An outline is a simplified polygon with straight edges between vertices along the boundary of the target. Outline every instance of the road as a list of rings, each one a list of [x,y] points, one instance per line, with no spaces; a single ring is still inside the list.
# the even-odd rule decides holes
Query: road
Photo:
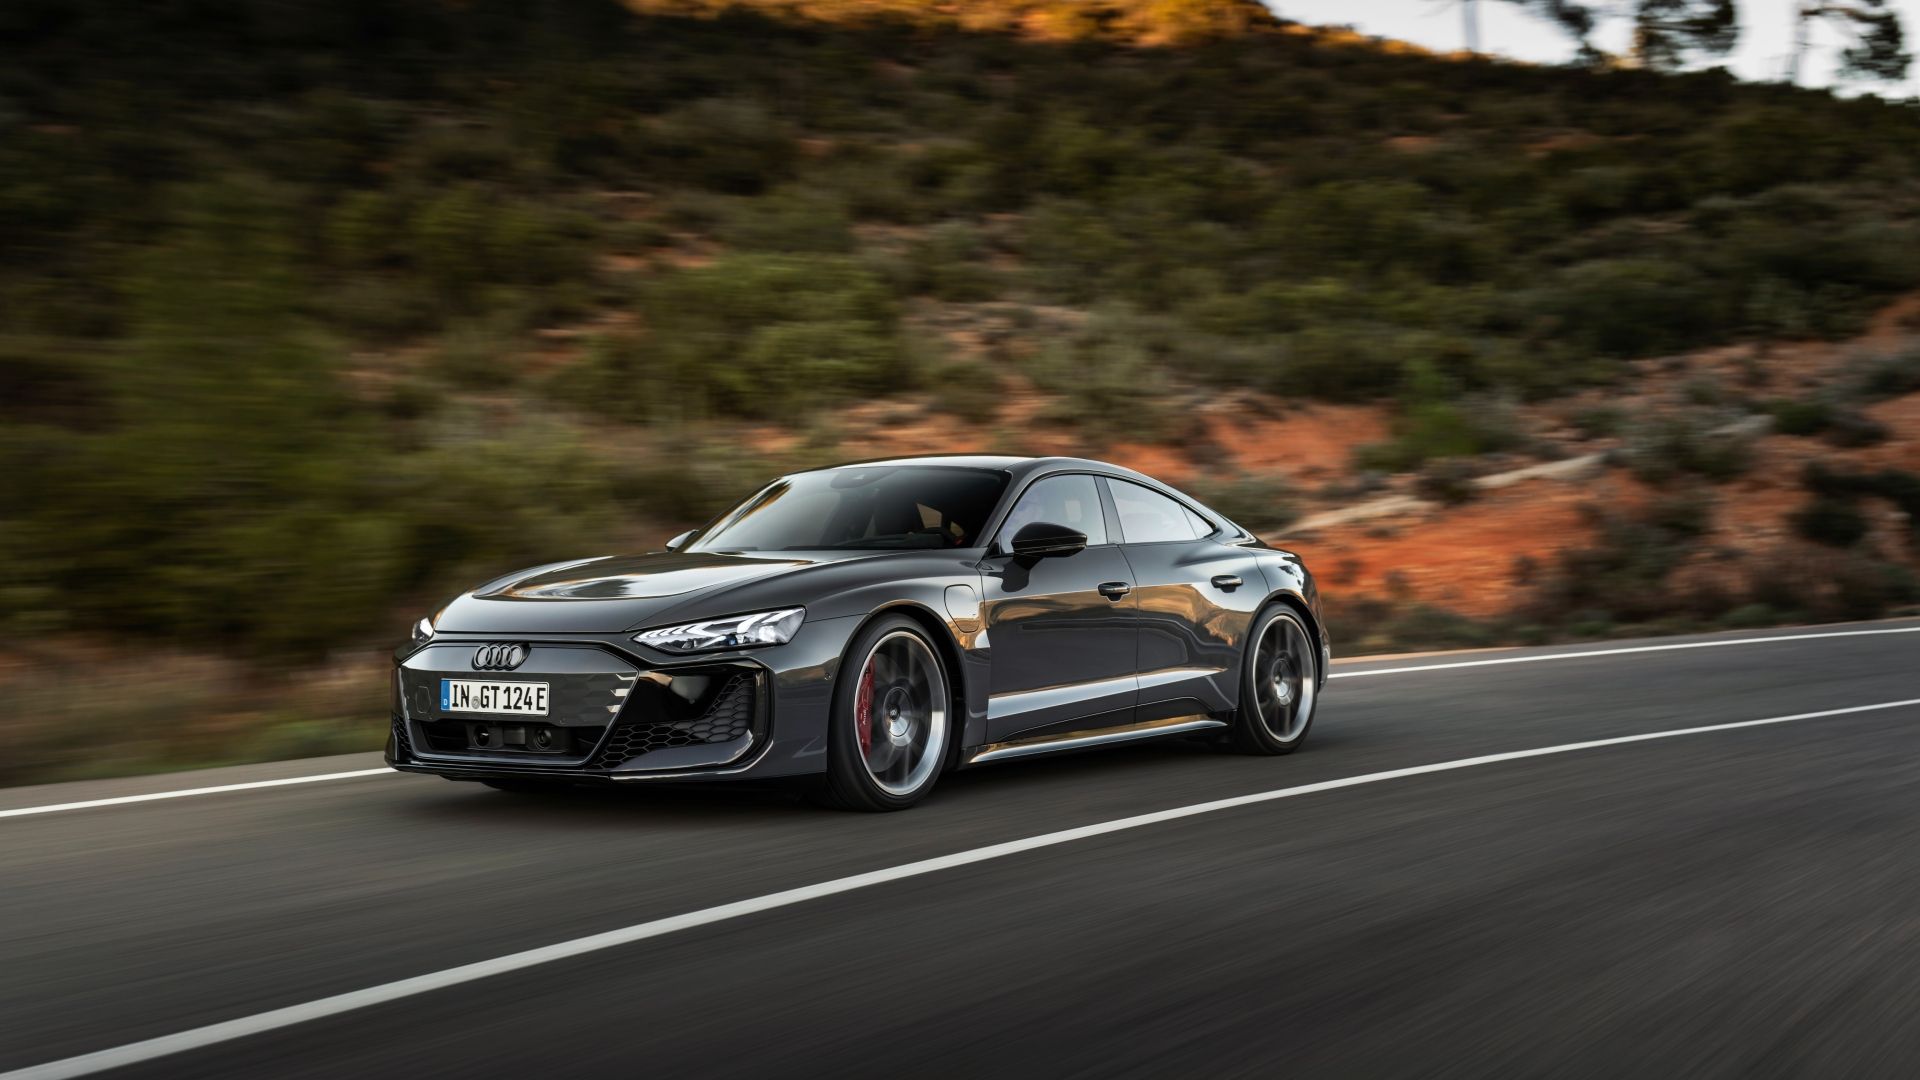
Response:
[[[873,817],[816,810],[781,792],[651,789],[535,799],[391,772],[12,816],[7,810],[370,767],[371,756],[0,792],[0,1074],[134,1044],[133,1050],[27,1075],[197,1076],[931,1076],[1612,1075],[1914,1075],[1920,1068],[1920,704],[1920,621],[1340,665],[1305,751],[1288,758],[1251,760],[1181,743],[1015,762],[953,775],[916,811]],[[574,954],[492,974],[454,969],[568,941]],[[1128,824],[1133,816],[1273,791],[1287,795]],[[372,1005],[297,1011],[335,995],[383,987]],[[980,852],[989,845],[1115,822],[1024,850]],[[1578,744],[1759,720],[1777,722],[1582,747]],[[850,883],[841,879],[959,853],[966,857]],[[1420,767],[1552,747],[1552,752],[1429,770]],[[829,882],[836,885],[737,909],[717,907]],[[251,1017],[255,1027],[145,1043]]]

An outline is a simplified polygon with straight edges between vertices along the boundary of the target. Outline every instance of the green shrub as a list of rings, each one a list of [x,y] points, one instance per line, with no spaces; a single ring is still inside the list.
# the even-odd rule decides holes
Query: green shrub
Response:
[[[1534,301],[1535,312],[1551,321],[1559,335],[1603,356],[1645,356],[1680,350],[1709,340],[1715,324],[1723,324],[1729,319],[1706,277],[1688,266],[1661,260],[1633,258],[1594,261],[1578,264],[1562,272]]]
[[[1820,596],[1820,614],[1828,618],[1857,620],[1881,617],[1891,608],[1920,600],[1920,582],[1910,568],[1870,557],[1858,552],[1850,552],[1838,559],[1827,573],[1828,588]]]
[[[1398,471],[1410,470],[1434,459],[1467,457],[1510,449],[1519,444],[1520,434],[1511,403],[1481,395],[1452,397],[1453,383],[1428,362],[1409,363],[1400,411],[1394,420],[1394,437],[1390,442],[1361,449],[1359,462],[1367,467]],[[1442,487],[1450,486],[1444,477],[1435,477]]]
[[[656,451],[626,458],[613,469],[609,478],[612,495],[624,509],[682,528],[700,525],[742,500],[777,475],[793,468],[794,462],[771,463],[727,440],[698,441],[696,434],[686,429],[669,427],[661,431]],[[663,543],[668,536],[662,535],[655,543]]]
[[[1905,352],[1865,359],[1852,365],[1854,378],[1861,394],[1870,399],[1886,399],[1920,391],[1920,350],[1910,350]]]
[[[988,251],[979,230],[963,223],[949,222],[936,227],[925,237],[911,244],[905,259],[907,291],[953,302],[976,302],[994,299],[1002,288],[999,276],[986,262]]]
[[[1117,417],[1126,417],[1125,438],[1149,440],[1170,435],[1181,418],[1172,401],[1172,382],[1165,368],[1157,362],[1150,340],[1136,333],[1141,323],[1125,310],[1108,310],[1097,314],[1084,325],[1042,342],[1032,355],[1021,359],[1021,368],[1040,390],[1055,395],[1047,418],[1070,425],[1082,425],[1095,430],[1107,430]]]
[[[1883,424],[1855,410],[1848,409],[1836,412],[1824,434],[1827,442],[1840,448],[1859,448],[1880,444],[1890,437],[1889,429]]]
[[[1003,385],[990,364],[974,361],[942,364],[929,372],[926,381],[936,409],[975,424],[989,423],[997,416],[1004,401]]]
[[[1626,425],[1627,412],[1618,406],[1598,405],[1580,409],[1570,418],[1571,422],[1584,438],[1591,439],[1609,437],[1620,433]]]
[[[1482,647],[1510,638],[1507,628],[1498,622],[1478,620],[1428,605],[1376,598],[1330,594],[1324,599],[1328,624],[1338,626],[1351,654]]]
[[[1864,538],[1868,530],[1867,520],[1852,500],[1829,496],[1820,496],[1793,514],[1790,520],[1796,532],[1805,539],[1833,547],[1851,547]]]
[[[1768,409],[1773,418],[1775,430],[1783,434],[1795,436],[1812,436],[1826,431],[1834,423],[1835,409],[1828,401],[1817,399],[1783,400],[1770,403]]]
[[[430,357],[430,371],[459,388],[504,390],[515,382],[520,369],[517,354],[517,342],[496,326],[482,321],[467,321],[456,326],[445,334]]]
[[[791,128],[762,102],[741,98],[707,98],[681,106],[645,124],[636,149],[649,169],[682,183],[729,194],[756,194],[789,176],[798,158],[798,146]]]
[[[1638,512],[1626,512],[1605,506],[1587,509],[1597,535],[1593,543],[1560,551],[1555,570],[1541,582],[1528,606],[1543,623],[1614,622],[1641,623],[1674,615],[1685,601],[1674,595],[1667,580],[1712,524],[1712,499],[1703,491],[1679,492],[1654,501]],[[1586,637],[1601,630],[1575,630]]]
[[[1816,496],[1816,504],[1828,502],[1850,502],[1862,497],[1878,497],[1891,501],[1906,517],[1910,541],[1920,548],[1920,475],[1892,467],[1870,472],[1831,467],[1816,461],[1807,464],[1802,475],[1802,485]]]
[[[1685,413],[1656,417],[1629,430],[1625,452],[1627,463],[1637,477],[1650,484],[1665,484],[1687,475],[1696,475],[1717,482],[1727,481],[1745,472],[1752,461],[1752,439],[1750,435],[1711,428],[1700,418]]]
[[[638,303],[647,331],[644,336],[599,339],[577,370],[556,378],[553,390],[564,399],[616,418],[666,420],[735,416],[795,420],[808,409],[856,395],[896,392],[912,388],[919,377],[901,334],[897,306],[880,277],[852,259],[825,256],[740,255],[658,277],[643,286]]]
[[[855,248],[850,216],[845,202],[831,193],[816,190],[787,187],[732,205],[714,226],[720,241],[741,251],[819,253],[845,253]]]
[[[1479,488],[1474,482],[1478,472],[1469,461],[1455,458],[1429,461],[1421,467],[1415,477],[1414,490],[1421,498],[1451,506],[1461,505],[1471,501],[1479,495]]]

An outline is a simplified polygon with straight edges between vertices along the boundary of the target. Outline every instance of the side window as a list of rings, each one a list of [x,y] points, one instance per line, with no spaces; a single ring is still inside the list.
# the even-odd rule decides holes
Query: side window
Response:
[[[1117,509],[1125,543],[1144,543],[1195,539],[1206,532],[1198,528],[1198,520],[1179,503],[1152,490],[1127,481],[1109,479],[1108,484]]]
[[[1025,525],[1035,522],[1045,522],[1066,526],[1087,535],[1089,546],[1107,543],[1104,513],[1093,477],[1085,475],[1061,475],[1041,479],[1026,490],[1013,508],[1001,530],[1003,542],[1008,541]]]
[[[1185,511],[1190,525],[1193,529],[1196,537],[1204,537],[1212,535],[1216,530],[1215,526],[1211,524],[1189,509]]]

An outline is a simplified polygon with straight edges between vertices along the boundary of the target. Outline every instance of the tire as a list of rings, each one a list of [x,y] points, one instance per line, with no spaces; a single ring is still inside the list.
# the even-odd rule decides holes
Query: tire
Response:
[[[565,791],[569,785],[552,781],[505,779],[490,779],[481,781],[487,787],[506,792],[523,795],[551,795]]]
[[[843,656],[831,711],[827,775],[816,793],[817,801],[839,809],[870,812],[905,810],[922,800],[931,790],[944,769],[954,734],[953,692],[939,650],[915,621],[903,616],[887,616],[873,622],[851,640]]]
[[[1232,725],[1230,743],[1241,753],[1270,756],[1291,753],[1304,743],[1313,719],[1320,683],[1320,649],[1301,618],[1289,605],[1275,603],[1263,608],[1253,621],[1243,656],[1240,705]]]

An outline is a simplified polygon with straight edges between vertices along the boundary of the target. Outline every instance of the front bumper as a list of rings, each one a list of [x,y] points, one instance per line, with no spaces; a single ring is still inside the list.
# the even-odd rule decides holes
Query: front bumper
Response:
[[[686,657],[658,655],[620,635],[445,635],[396,656],[387,762],[396,769],[463,779],[550,779],[590,782],[756,779],[824,772],[832,681],[843,646],[860,621],[853,618],[807,622],[787,645]],[[527,718],[446,710],[438,694],[442,677],[549,684],[548,716]],[[527,646],[528,659],[510,672],[474,670],[474,654],[481,646],[510,642]]]

